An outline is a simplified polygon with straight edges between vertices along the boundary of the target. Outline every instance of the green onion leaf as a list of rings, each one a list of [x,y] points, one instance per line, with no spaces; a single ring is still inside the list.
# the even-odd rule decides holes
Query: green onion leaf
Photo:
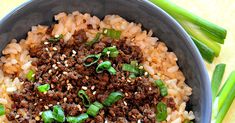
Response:
[[[0,105],[0,116],[5,115],[5,109],[3,105],[1,103]]]
[[[100,102],[96,101],[92,104],[96,106],[100,109],[104,108],[103,107],[103,106]]]
[[[78,93],[78,95],[82,100],[83,103],[85,107],[89,107],[90,105],[90,101],[88,96],[84,90],[80,90]]]
[[[129,64],[123,64],[122,66],[122,70],[125,71],[127,71],[135,74],[139,74],[139,69],[136,67]]]
[[[87,110],[87,112],[86,113],[91,116],[94,117],[99,113],[100,108],[96,106],[93,104],[91,104]]]
[[[35,72],[33,70],[29,70],[27,74],[26,75],[26,79],[27,77],[28,81],[34,82],[35,81],[35,77],[33,76],[35,76]]]
[[[58,122],[64,122],[65,121],[65,117],[63,109],[60,107],[62,106],[56,105],[54,106],[53,107],[53,113],[54,119]]]
[[[45,123],[52,123],[54,120],[53,112],[49,110],[48,111],[44,111],[41,116],[44,122]]]
[[[56,42],[63,38],[63,35],[61,33],[57,38],[56,36],[49,39],[47,40],[50,42]]]
[[[97,73],[101,73],[105,70],[107,70],[110,74],[115,75],[116,74],[116,70],[111,66],[111,62],[109,61],[105,61],[101,63],[97,66],[96,71]]]
[[[162,103],[164,102],[159,102],[157,105],[157,109],[156,118],[158,122],[162,122],[162,121],[166,120],[167,116],[167,108],[166,104]]]
[[[213,73],[211,85],[212,91],[212,101],[213,103],[217,95],[219,88],[220,87],[223,76],[225,69],[226,65],[224,64],[218,64],[215,69]]]
[[[88,55],[87,57],[85,57],[83,61],[84,61],[84,66],[88,67],[89,66],[93,65],[93,64],[97,63],[101,56],[101,53],[97,54]]]
[[[112,38],[113,39],[120,39],[121,33],[122,32],[117,30],[111,29],[106,29],[106,27],[103,31],[103,33],[104,35]]]
[[[134,60],[130,62],[131,65],[135,67],[139,66],[138,65],[138,61],[136,60]]]
[[[102,33],[97,33],[94,39],[86,43],[87,46],[91,46],[95,43],[99,41],[101,34]]]
[[[85,120],[89,118],[88,114],[84,113],[82,114],[78,115],[80,116],[74,117],[68,117],[66,118],[67,122],[72,123],[81,123],[85,122]]]
[[[37,87],[38,91],[43,93],[48,91],[50,89],[50,85],[48,84],[43,84],[45,85],[41,85]]]
[[[136,76],[134,73],[131,73],[129,76],[129,78],[133,79],[137,77]]]
[[[110,57],[114,58],[118,56],[119,52],[116,47],[117,46],[112,46],[110,47],[104,48],[102,52],[102,55],[105,55],[106,57],[106,55]]]
[[[123,98],[124,94],[123,96],[123,93],[119,92],[113,92],[104,100],[103,104],[106,106],[110,106],[122,98]]]
[[[168,95],[168,91],[167,87],[166,87],[161,79],[154,81],[154,85],[158,87],[159,87],[161,95],[162,97],[163,95],[163,97]]]

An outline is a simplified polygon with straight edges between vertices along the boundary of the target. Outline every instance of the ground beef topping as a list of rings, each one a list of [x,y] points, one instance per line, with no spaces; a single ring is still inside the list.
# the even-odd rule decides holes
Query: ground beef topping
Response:
[[[131,63],[132,60],[142,64],[143,60],[142,53],[139,47],[131,45],[124,39],[114,39],[104,36],[91,46],[87,46],[86,43],[88,39],[84,30],[80,30],[75,33],[70,40],[66,42],[62,39],[55,38],[52,40],[45,41],[37,47],[30,49],[30,56],[38,59],[32,63],[36,68],[35,73],[35,82],[30,81],[25,78],[21,78],[23,89],[12,94],[11,97],[13,101],[12,111],[6,115],[8,119],[20,122],[27,122],[31,121],[38,122],[42,122],[40,116],[42,112],[51,109],[55,105],[60,105],[64,111],[66,116],[78,116],[79,114],[86,113],[87,109],[84,105],[81,98],[79,98],[78,93],[79,90],[84,90],[89,98],[91,102],[97,101],[102,102],[106,99],[111,92],[122,92],[125,96],[110,106],[102,108],[97,116],[88,118],[85,122],[98,123],[104,122],[105,120],[114,121],[118,123],[129,122],[145,122],[143,123],[155,122],[156,118],[155,114],[156,110],[155,108],[158,103],[163,98],[160,94],[160,89],[152,83],[145,71],[145,75],[129,78],[132,73],[122,70],[122,65]],[[101,53],[103,49],[114,45],[118,50],[119,54],[115,57],[101,56],[97,63],[88,67],[84,65],[84,58],[88,56],[88,55]],[[110,74],[108,71],[102,71],[102,73],[97,73],[96,70],[97,65],[105,61],[110,61],[113,67],[116,71],[115,75]],[[50,88],[48,91],[43,93],[38,91],[37,87],[44,84],[49,84]],[[175,109],[175,104],[173,98],[169,98],[167,101],[167,105],[173,109]],[[21,109],[26,112],[25,114],[19,113]],[[94,59],[87,59],[86,63],[91,61]],[[52,33],[49,29],[47,33]],[[141,65],[139,69],[144,69]]]

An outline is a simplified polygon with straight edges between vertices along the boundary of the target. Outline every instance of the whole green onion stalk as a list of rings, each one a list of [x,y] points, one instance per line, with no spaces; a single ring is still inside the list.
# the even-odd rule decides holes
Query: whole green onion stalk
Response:
[[[218,44],[223,44],[226,37],[227,31],[223,28],[216,25],[206,20],[201,18],[190,12],[176,5],[168,0],[150,0],[150,1],[164,10],[169,14],[176,20],[178,21],[191,37],[195,43],[201,53],[201,54],[205,60],[211,63],[215,57],[219,56],[221,48],[222,47]]]

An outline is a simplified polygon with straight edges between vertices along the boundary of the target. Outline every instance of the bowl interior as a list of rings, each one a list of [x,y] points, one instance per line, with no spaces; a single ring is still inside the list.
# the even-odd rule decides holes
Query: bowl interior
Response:
[[[130,21],[142,24],[144,28],[153,30],[155,36],[159,37],[163,41],[166,43],[170,50],[176,53],[178,59],[178,63],[186,78],[186,83],[193,89],[193,93],[190,99],[188,109],[194,111],[196,117],[195,122],[210,123],[211,107],[211,98],[209,82],[208,76],[201,58],[198,51],[195,47],[188,35],[185,32],[176,22],[163,11],[146,0],[65,0],[33,0],[24,4],[13,11],[0,22],[0,50],[1,52],[9,41],[14,38],[19,39],[26,37],[26,33],[30,30],[31,26],[40,24],[45,25],[49,25],[55,22],[53,20],[53,15],[54,15],[60,12],[65,12],[69,13],[77,10],[83,13],[90,13],[97,16],[101,18],[108,14],[117,14]]]

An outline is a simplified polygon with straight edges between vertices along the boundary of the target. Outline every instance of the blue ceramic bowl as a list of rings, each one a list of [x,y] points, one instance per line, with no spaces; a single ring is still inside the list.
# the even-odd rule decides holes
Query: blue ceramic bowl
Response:
[[[97,16],[101,18],[108,14],[117,14],[123,17],[129,21],[132,21],[143,24],[143,27],[147,29],[153,29],[154,35],[158,37],[166,43],[170,50],[176,53],[179,60],[178,63],[186,78],[187,84],[193,89],[193,93],[188,104],[187,109],[194,111],[196,117],[195,122],[198,123],[210,123],[212,105],[211,96],[211,91],[210,87],[208,74],[201,56],[200,56],[199,52],[192,41],[189,36],[179,24],[165,12],[156,6],[146,0],[32,0],[25,3],[10,13],[4,18],[0,22],[0,50],[2,50],[10,40],[14,38],[18,39],[25,38],[27,33],[30,29],[31,26],[41,24],[49,25],[55,22],[53,20],[53,15],[54,15],[60,12],[72,12],[78,10],[81,12],[85,12],[90,13]]]

